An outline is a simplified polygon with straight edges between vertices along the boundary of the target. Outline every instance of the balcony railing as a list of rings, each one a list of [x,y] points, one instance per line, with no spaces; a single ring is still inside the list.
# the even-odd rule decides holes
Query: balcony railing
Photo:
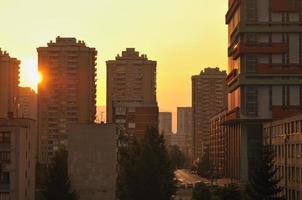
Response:
[[[239,43],[230,49],[230,56],[233,56],[233,59],[237,59],[240,55],[245,54],[280,54],[288,52],[288,45],[284,43],[273,43],[269,44],[265,43],[258,43],[251,45],[253,44],[245,44]]]
[[[240,119],[240,109],[241,108],[237,107],[227,113],[226,117],[226,121],[233,121],[239,119]]]
[[[299,3],[299,1],[291,0],[293,1],[285,0],[273,0],[275,1],[270,1],[272,2],[271,4],[272,12],[299,12],[300,8]]]
[[[298,64],[259,64],[257,67],[257,73],[262,74],[302,74],[302,65]]]
[[[298,114],[301,113],[302,113],[302,106],[272,106],[272,118],[276,119],[280,119],[293,116]]]
[[[227,76],[225,80],[225,81],[227,84],[233,80],[238,74],[238,69],[233,69]]]

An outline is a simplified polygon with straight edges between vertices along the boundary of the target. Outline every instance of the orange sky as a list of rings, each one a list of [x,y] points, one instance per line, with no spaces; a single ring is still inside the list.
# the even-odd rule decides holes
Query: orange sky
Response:
[[[111,59],[127,47],[134,47],[142,53],[146,53],[150,59],[158,61],[157,75],[158,100],[161,111],[173,111],[175,118],[176,106],[191,106],[191,75],[199,73],[206,66],[218,66],[226,70],[227,62],[227,27],[224,20],[227,9],[227,0],[120,0],[88,0],[84,1],[76,0],[54,0],[50,1],[44,0],[0,0],[0,19],[1,17],[0,47],[22,61],[21,68],[21,85],[35,88],[37,68],[36,47],[46,45],[48,41],[55,39],[58,35],[62,36],[75,37],[80,40],[84,40],[88,46],[98,49],[98,62],[97,105],[104,105],[106,92],[105,61]]]

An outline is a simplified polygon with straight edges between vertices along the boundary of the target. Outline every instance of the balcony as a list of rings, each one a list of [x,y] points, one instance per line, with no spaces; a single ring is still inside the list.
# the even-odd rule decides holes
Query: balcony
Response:
[[[230,85],[233,81],[234,79],[238,74],[238,69],[233,69],[227,76],[225,80],[226,84]]]
[[[240,119],[240,109],[241,108],[237,107],[227,113],[226,115],[226,119],[225,119],[227,122],[236,120]]]
[[[273,0],[271,3],[272,12],[299,12],[300,7],[299,5],[299,1],[297,0],[292,0],[291,2],[288,0]]]
[[[257,67],[257,73],[260,74],[302,74],[302,65],[298,64],[259,64]]]
[[[240,4],[239,1],[240,0],[234,0],[232,4],[230,5],[229,6],[229,10],[227,12],[226,17],[225,15],[226,20],[226,24],[228,24],[231,20]]]
[[[302,113],[302,106],[272,106],[272,118],[275,119],[280,119],[289,117]]]
[[[238,44],[233,47],[233,48],[229,50],[230,54],[228,55],[233,56],[233,59],[237,59],[240,55],[245,54],[280,54],[288,52],[288,45],[284,43],[279,43],[263,44],[259,43],[252,45],[248,44],[244,44],[238,43]]]

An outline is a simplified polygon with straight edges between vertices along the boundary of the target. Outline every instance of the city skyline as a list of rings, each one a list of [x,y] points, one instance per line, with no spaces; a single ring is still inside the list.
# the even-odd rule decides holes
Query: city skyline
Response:
[[[67,37],[74,37],[80,40],[84,40],[88,45],[96,47],[99,52],[97,63],[98,72],[97,93],[97,106],[104,106],[106,97],[106,78],[105,61],[113,59],[122,50],[128,47],[132,47],[158,61],[158,100],[161,111],[173,111],[173,122],[176,122],[176,106],[191,106],[190,83],[190,75],[198,73],[204,68],[210,66],[214,67],[218,66],[225,70],[227,66],[227,45],[227,27],[224,22],[227,9],[227,0],[224,4],[217,0],[207,0],[203,2],[195,1],[167,1],[163,2],[158,0],[144,3],[134,0],[125,2],[115,1],[93,1],[89,4],[80,2],[72,5],[70,1],[52,1],[51,3],[32,0],[27,2],[9,1],[1,2],[0,17],[4,19],[3,26],[11,27],[11,32],[0,32],[0,44],[3,50],[9,51],[10,55],[21,60],[21,69],[20,78],[21,86],[29,86],[36,89],[34,84],[37,80],[37,59],[36,48],[54,39],[58,36]],[[85,16],[77,15],[82,9],[91,10]],[[65,13],[65,9],[68,5],[73,12]],[[175,91],[175,82],[181,83]],[[10,18],[12,11],[17,16]],[[95,26],[95,20],[100,22]],[[19,24],[15,28],[12,24]],[[173,69],[173,76],[169,75]],[[34,70],[36,73],[27,73]],[[174,130],[177,124],[173,123]],[[22,36],[19,35],[22,29]],[[200,8],[204,8],[202,13]],[[213,8],[217,11],[212,12]],[[216,48],[208,48],[214,46]]]

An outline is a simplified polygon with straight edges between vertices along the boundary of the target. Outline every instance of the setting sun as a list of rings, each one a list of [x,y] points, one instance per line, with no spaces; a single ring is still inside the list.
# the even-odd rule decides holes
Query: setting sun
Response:
[[[26,59],[22,59],[20,71],[21,72],[20,81],[20,85],[23,86],[28,86],[37,91],[37,86],[42,80],[42,74],[38,72],[37,65],[37,59],[35,58],[24,58]]]

